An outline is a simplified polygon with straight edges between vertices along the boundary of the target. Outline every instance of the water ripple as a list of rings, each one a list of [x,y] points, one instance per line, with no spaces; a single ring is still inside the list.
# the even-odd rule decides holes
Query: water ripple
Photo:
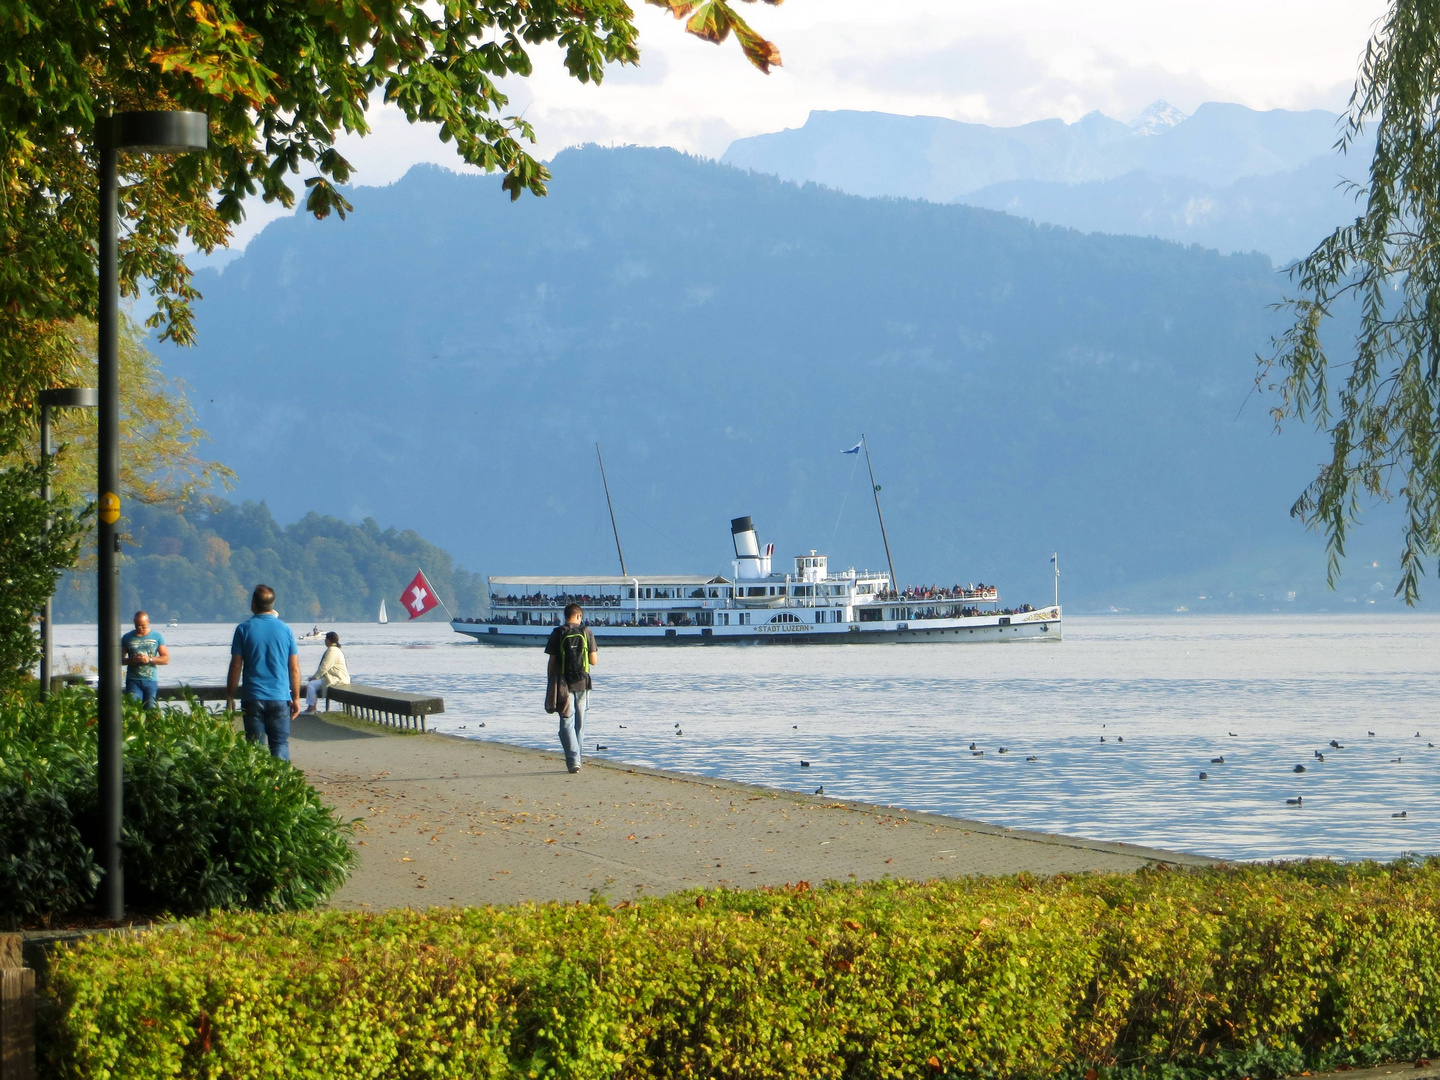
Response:
[[[1070,618],[1061,645],[1006,644],[606,650],[602,655],[585,740],[613,759],[796,790],[949,814],[1035,830],[1153,845],[1239,859],[1315,856],[1348,859],[1440,851],[1439,723],[1440,675],[1434,667],[1440,617]],[[543,659],[536,650],[501,649],[457,642],[443,625],[340,627],[350,668],[359,681],[446,696],[447,710],[432,726],[461,735],[555,749],[555,720],[542,714]],[[219,681],[228,657],[229,628],[198,626],[167,629],[176,677]],[[84,648],[86,627],[58,627],[59,650]],[[320,649],[305,645],[301,663],[313,667]],[[444,644],[448,648],[404,649],[406,644]]]

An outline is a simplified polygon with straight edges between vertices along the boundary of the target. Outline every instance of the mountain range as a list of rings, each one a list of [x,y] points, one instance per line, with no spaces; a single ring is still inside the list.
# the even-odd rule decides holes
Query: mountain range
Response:
[[[1325,453],[1317,436],[1297,426],[1278,436],[1254,386],[1256,353],[1265,351],[1282,282],[1267,258],[1042,226],[990,210],[913,199],[867,198],[766,176],[660,149],[587,147],[557,155],[550,197],[509,203],[495,180],[418,166],[393,186],[350,191],[355,210],[344,222],[296,216],[272,223],[228,267],[197,273],[199,346],[183,351],[159,345],[169,373],[183,377],[218,456],[238,471],[237,498],[263,500],[282,522],[309,512],[414,529],[480,573],[614,573],[618,567],[595,451],[602,446],[629,572],[730,572],[729,519],[749,513],[780,560],[817,547],[836,565],[885,566],[863,457],[841,453],[867,436],[898,574],[906,582],[998,581],[1007,602],[1045,602],[1052,590],[1050,554],[1060,552],[1065,597],[1082,609],[1387,604],[1393,568],[1351,573],[1337,595],[1325,591],[1321,547],[1286,511]],[[1387,558],[1394,534],[1373,527],[1351,542],[1351,569]]]
[[[1005,128],[938,118],[846,111],[812,112],[803,127],[736,140],[721,158],[726,163],[798,182],[811,181],[859,195],[912,197],[998,209],[1035,220],[1082,229],[1156,236],[1231,252],[1262,251],[1282,265],[1309,252],[1321,238],[1357,213],[1351,181],[1363,180],[1374,144],[1367,136],[1342,155],[1335,151],[1341,118],[1326,111],[1253,110],[1234,103],[1206,103],[1189,116],[1161,100],[1128,125],[1094,111],[1069,125],[1058,118]]]

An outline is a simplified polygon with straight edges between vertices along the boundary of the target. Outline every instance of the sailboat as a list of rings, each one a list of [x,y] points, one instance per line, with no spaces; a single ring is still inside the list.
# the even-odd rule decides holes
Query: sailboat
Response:
[[[387,614],[385,599],[383,597],[380,602],[377,622],[382,625],[389,623]]]

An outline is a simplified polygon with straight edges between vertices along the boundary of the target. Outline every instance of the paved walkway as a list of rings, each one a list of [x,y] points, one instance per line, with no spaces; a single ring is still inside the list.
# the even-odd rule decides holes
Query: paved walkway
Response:
[[[342,817],[366,819],[356,838],[360,859],[356,872],[331,902],[342,909],[586,899],[595,891],[617,900],[705,886],[744,887],[893,876],[914,879],[982,874],[1130,871],[1155,861],[1204,866],[1212,860],[1126,845],[1007,830],[997,826],[590,760],[578,775],[567,774],[560,754],[439,735],[393,735],[365,725],[301,716],[292,730],[292,759]]]

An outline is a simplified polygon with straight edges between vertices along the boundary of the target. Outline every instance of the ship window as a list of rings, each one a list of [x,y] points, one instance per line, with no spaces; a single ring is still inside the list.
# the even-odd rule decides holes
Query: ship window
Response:
[[[741,612],[739,618],[739,625],[750,625],[750,612]]]
[[[817,611],[815,614],[815,621],[817,624],[823,622],[825,613],[822,611]]]

